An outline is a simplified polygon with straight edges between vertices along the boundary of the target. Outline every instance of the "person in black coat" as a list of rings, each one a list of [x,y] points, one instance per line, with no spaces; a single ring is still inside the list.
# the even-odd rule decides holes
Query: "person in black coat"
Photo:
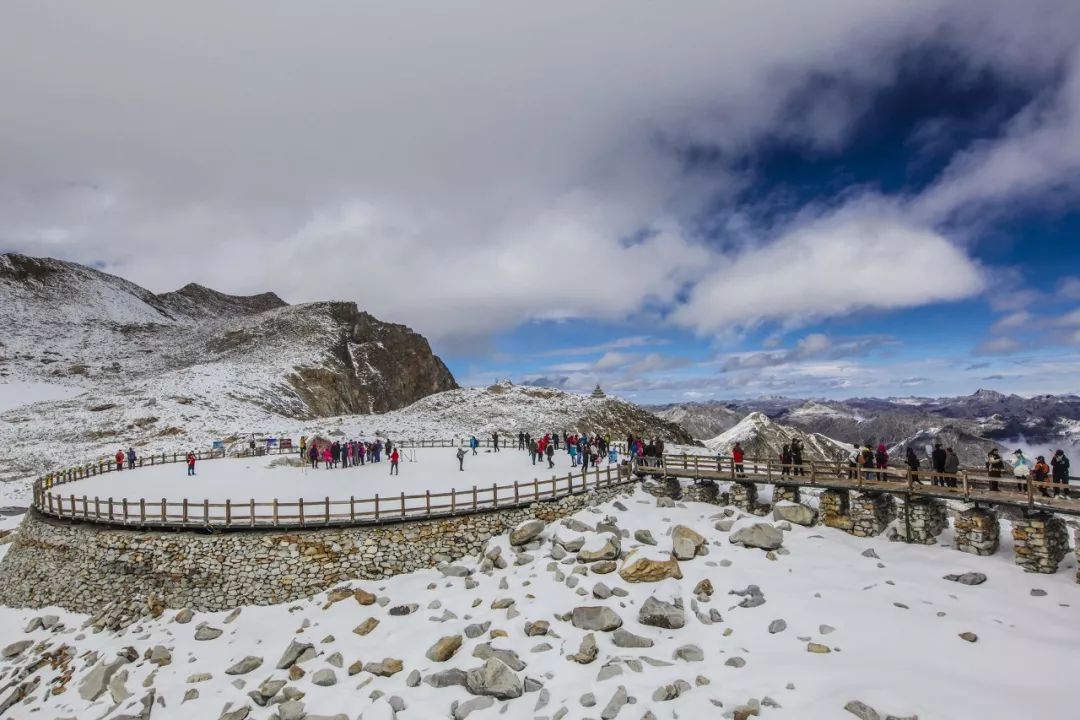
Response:
[[[913,448],[909,446],[906,451],[905,463],[915,481],[921,483],[917,478],[918,478],[917,474],[920,468],[920,462]]]
[[[1069,460],[1062,450],[1058,449],[1055,453],[1050,462],[1052,470],[1052,480],[1055,485],[1060,484],[1068,485],[1069,477],[1070,464]],[[1063,497],[1069,498],[1069,492],[1068,488],[1054,488],[1054,496],[1059,494]]]
[[[939,444],[935,444],[934,448],[931,454],[931,462],[933,470],[937,473],[944,473],[947,454],[943,447]],[[933,485],[943,485],[943,475],[934,475],[932,482]]]

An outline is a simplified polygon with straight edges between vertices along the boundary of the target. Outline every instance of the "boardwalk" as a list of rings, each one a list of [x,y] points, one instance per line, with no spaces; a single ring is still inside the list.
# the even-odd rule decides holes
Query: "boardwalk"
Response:
[[[730,457],[716,458],[688,455],[666,455],[660,467],[637,466],[637,472],[659,477],[746,483],[765,485],[888,493],[898,495],[909,495],[1018,508],[1080,517],[1080,488],[1072,484],[1074,497],[1066,498],[1070,485],[1033,482],[1030,478],[1019,481],[1011,476],[992,479],[983,469],[965,469],[952,475],[927,471],[912,472],[899,468],[862,471],[839,462],[810,461],[798,466],[784,466],[777,461],[745,458],[739,473]],[[1056,491],[1060,497],[1049,497]]]

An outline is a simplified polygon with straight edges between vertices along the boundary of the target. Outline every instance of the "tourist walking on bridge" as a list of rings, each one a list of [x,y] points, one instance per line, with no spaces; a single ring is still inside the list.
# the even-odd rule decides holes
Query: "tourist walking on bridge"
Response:
[[[781,475],[784,476],[790,475],[791,465],[791,448],[790,444],[785,444],[780,454],[781,470]]]
[[[136,461],[136,454],[133,448],[129,447],[126,457],[127,457],[128,469],[134,470]]]
[[[731,453],[734,470],[738,477],[745,477],[744,472],[744,467],[743,463],[744,459],[744,451],[740,442],[736,442]]]
[[[524,432],[519,432],[518,437],[518,450],[525,450],[525,436]]]
[[[1036,458],[1036,462],[1032,470],[1032,481],[1038,485],[1040,494],[1045,497],[1053,497],[1052,493],[1045,486],[1050,477],[1051,470],[1044,457],[1040,455]]]
[[[1014,477],[1017,481],[1016,488],[1018,492],[1024,492],[1026,489],[1026,481],[1028,480],[1030,472],[1030,464],[1020,448],[1013,453],[1013,473]]]
[[[882,441],[877,447],[875,455],[875,464],[878,471],[878,480],[883,482],[886,478],[886,473],[882,471],[887,469],[888,465],[889,455],[885,445]]]
[[[803,468],[803,446],[802,441],[798,438],[793,438],[791,442],[791,450],[793,470],[792,474],[800,476],[805,475]]]
[[[1069,460],[1062,450],[1058,449],[1055,453],[1050,462],[1052,469],[1052,478],[1055,485],[1068,485],[1070,464]],[[1066,498],[1070,497],[1068,487],[1060,488],[1055,487],[1054,492],[1055,496],[1059,495]]]

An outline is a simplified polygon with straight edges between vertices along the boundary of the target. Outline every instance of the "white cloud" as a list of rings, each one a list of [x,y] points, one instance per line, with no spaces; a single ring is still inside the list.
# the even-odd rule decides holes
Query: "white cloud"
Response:
[[[1060,60],[1075,2],[1039,0],[1019,6],[1008,0],[787,0],[766,14],[751,0],[662,4],[641,0],[582,4],[480,2],[419,9],[407,3],[327,1],[314,13],[307,3],[212,3],[195,0],[163,7],[135,1],[105,0],[56,10],[47,2],[5,4],[0,13],[0,242],[7,249],[96,262],[161,292],[194,280],[230,292],[278,291],[291,301],[342,298],[436,337],[469,337],[539,318],[620,318],[671,302],[709,271],[680,321],[699,330],[761,318],[842,312],[859,307],[904,307],[929,288],[925,302],[957,296],[974,286],[971,264],[930,230],[894,218],[847,233],[845,243],[794,228],[777,242],[727,258],[713,256],[693,230],[701,207],[753,179],[737,160],[762,137],[790,139],[820,149],[839,145],[876,87],[892,82],[897,54],[930,40],[954,44],[972,63],[1022,75]],[[958,278],[927,266],[887,284],[881,300],[868,302],[864,286],[882,266],[882,234],[911,244],[912,256],[953,261]],[[803,252],[822,279],[785,288],[766,261],[788,249]],[[704,306],[735,267],[748,295],[713,318]],[[732,160],[703,174],[688,171],[678,149],[697,142]],[[804,93],[793,112],[792,100],[812,77],[840,76],[865,93]],[[1042,140],[1034,157],[1061,168]],[[953,198],[984,196],[986,191],[956,189]],[[844,277],[836,261],[863,264]]]
[[[795,226],[772,242],[745,251],[731,258],[717,258],[712,273],[695,286],[687,303],[674,310],[674,321],[702,333],[715,332],[731,326],[751,326],[768,321],[803,322],[865,309],[894,309],[965,298],[979,292],[984,286],[983,270],[965,252],[932,229],[911,225],[889,204],[871,200],[855,201],[837,211]]]
[[[991,328],[992,331],[998,332],[1020,328],[1031,323],[1035,318],[1030,312],[1024,311],[1017,311],[1009,314],[996,321]]]
[[[1019,351],[1022,347],[1021,343],[1013,338],[1009,337],[999,337],[986,340],[975,349],[976,354],[986,355],[1009,354]]]

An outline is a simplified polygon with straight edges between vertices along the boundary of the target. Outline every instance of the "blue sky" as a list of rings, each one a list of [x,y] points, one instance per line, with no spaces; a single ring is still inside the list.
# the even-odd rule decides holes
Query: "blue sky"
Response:
[[[820,397],[958,394],[984,387],[1025,394],[1080,391],[1080,3],[1071,0],[776,0],[765,13],[755,0],[692,0],[674,5],[639,0],[519,5],[489,0],[420,9],[387,0],[328,0],[316,16],[304,3],[185,3],[164,9],[126,0],[107,0],[83,7],[24,2],[0,8],[0,249],[94,264],[160,293],[194,282],[241,295],[273,290],[291,303],[340,298],[424,333],[464,385],[506,378],[588,392],[598,382],[612,393],[648,403],[780,394]]]

